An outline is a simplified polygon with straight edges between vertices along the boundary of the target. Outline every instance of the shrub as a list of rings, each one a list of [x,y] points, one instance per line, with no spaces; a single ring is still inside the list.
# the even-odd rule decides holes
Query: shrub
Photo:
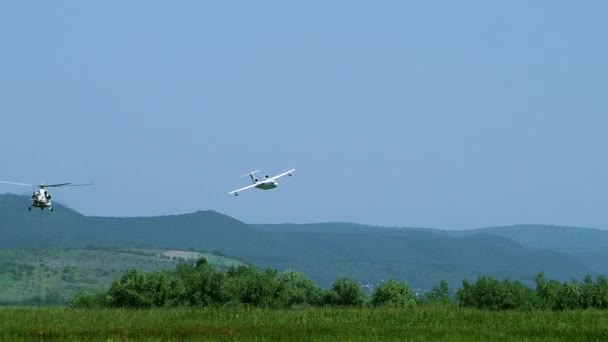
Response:
[[[372,295],[371,304],[375,306],[408,307],[412,307],[416,305],[416,301],[414,293],[410,289],[406,282],[402,282],[400,283],[391,279],[381,284],[373,291]]]
[[[453,299],[451,298],[449,289],[448,284],[445,280],[441,280],[439,285],[434,286],[432,290],[426,294],[425,298],[425,302],[432,304],[449,305],[454,303]]]
[[[323,299],[323,304],[341,306],[362,306],[365,300],[360,284],[354,280],[346,278],[339,278],[332,284],[332,288],[326,293]]]

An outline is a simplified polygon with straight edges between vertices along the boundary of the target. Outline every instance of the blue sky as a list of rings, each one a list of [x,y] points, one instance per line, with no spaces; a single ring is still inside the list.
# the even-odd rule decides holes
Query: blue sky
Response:
[[[70,1],[36,2],[21,1],[0,3],[0,151],[3,157],[0,179],[22,182],[96,182],[94,187],[55,190],[54,197],[86,215],[121,216],[176,214],[211,208],[247,222],[297,222],[346,221],[382,225],[464,228],[520,223],[545,223],[608,228],[606,205],[608,165],[604,152],[607,145],[608,22],[606,2],[526,1],[493,2],[481,1],[260,1],[206,2],[116,1],[92,2]],[[296,167],[296,175],[271,192],[249,191],[236,198],[226,193],[247,183],[238,176],[256,168],[272,174]],[[29,190],[0,184],[0,192],[24,193]]]

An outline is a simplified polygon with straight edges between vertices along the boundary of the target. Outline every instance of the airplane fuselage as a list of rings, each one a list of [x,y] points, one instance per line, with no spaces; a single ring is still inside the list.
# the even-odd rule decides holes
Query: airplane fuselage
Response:
[[[259,183],[254,187],[262,190],[268,190],[276,188],[278,186],[278,182],[274,181],[269,181],[271,182],[261,182]]]

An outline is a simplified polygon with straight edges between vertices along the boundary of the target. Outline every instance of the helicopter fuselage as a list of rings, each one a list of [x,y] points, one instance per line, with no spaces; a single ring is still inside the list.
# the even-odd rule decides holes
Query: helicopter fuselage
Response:
[[[36,207],[41,209],[50,208],[52,211],[52,207],[51,196],[46,190],[42,188],[34,192],[32,196],[32,203],[30,208],[31,210],[31,207]]]

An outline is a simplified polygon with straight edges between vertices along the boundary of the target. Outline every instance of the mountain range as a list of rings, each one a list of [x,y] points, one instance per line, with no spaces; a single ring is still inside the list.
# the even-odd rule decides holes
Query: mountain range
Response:
[[[151,217],[134,217],[122,218],[85,216],[64,206],[56,205],[53,213],[27,212],[28,197],[6,194],[0,196],[0,248],[38,248],[129,247],[211,251],[237,258],[260,267],[271,267],[280,270],[293,269],[302,272],[325,288],[338,277],[349,277],[372,285],[388,279],[406,281],[416,289],[428,289],[445,279],[453,287],[458,287],[465,278],[473,280],[482,275],[504,278],[532,283],[534,276],[541,271],[549,278],[565,280],[608,272],[608,231],[584,228],[540,225],[522,225],[457,231],[433,229],[371,226],[348,223],[284,224],[248,224],[214,211],[202,211],[186,214]]]

